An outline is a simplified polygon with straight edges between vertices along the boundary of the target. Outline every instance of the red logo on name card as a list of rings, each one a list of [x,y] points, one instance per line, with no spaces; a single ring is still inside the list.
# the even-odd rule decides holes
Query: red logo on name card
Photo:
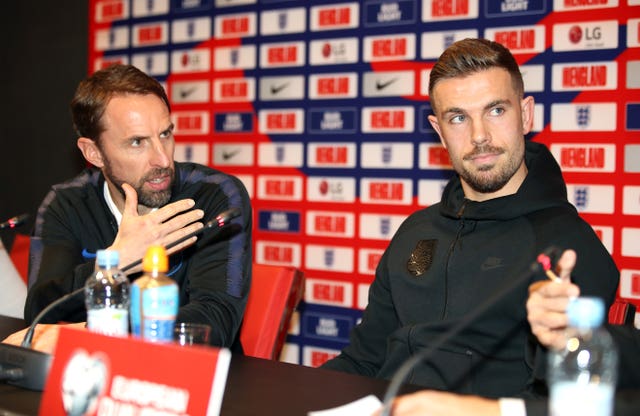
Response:
[[[289,45],[285,46],[281,46],[269,47],[267,50],[267,64],[281,64],[294,63],[298,60],[298,56],[299,52],[297,47],[294,45]]]
[[[159,26],[153,26],[141,27],[138,32],[138,44],[141,46],[152,44],[156,44],[162,41],[163,37],[163,30],[162,26],[158,25]]]
[[[266,261],[272,262],[283,263],[287,263],[291,264],[294,260],[293,255],[294,255],[293,250],[291,247],[272,245],[264,245],[264,257]]]
[[[566,147],[561,150],[560,157],[560,163],[563,168],[569,168],[573,167],[582,168],[605,168],[605,158],[606,152],[604,148],[600,147]]]
[[[295,128],[296,124],[296,114],[292,112],[284,112],[280,113],[272,113],[267,115],[266,120],[266,125],[268,129],[287,130],[291,130]]]
[[[640,274],[638,273],[632,273],[631,276],[631,283],[630,288],[631,294],[636,295],[640,295]]]
[[[372,42],[372,56],[377,58],[386,57],[384,58],[393,57],[404,57],[407,53],[407,38],[386,38],[384,39],[377,39]]]
[[[381,110],[377,111],[371,111],[371,126],[376,129],[383,128],[403,128],[405,125],[405,112],[401,110]]]
[[[444,147],[432,146],[428,148],[428,161],[429,165],[451,165],[450,158],[448,151]]]
[[[247,98],[249,94],[249,86],[247,81],[243,80],[233,80],[235,81],[221,82],[220,87],[220,91],[221,97],[226,99],[233,98]]]
[[[314,229],[321,232],[344,233],[346,232],[346,226],[347,222],[346,217],[342,216],[322,215],[316,215],[314,221]]]
[[[123,19],[125,17],[124,12],[125,12],[124,5],[122,0],[118,0],[114,1],[106,1],[96,4],[98,17],[96,21],[111,21],[119,19]]]
[[[170,343],[152,343],[129,337],[124,338],[107,336],[88,331],[63,327],[60,331],[55,355],[40,406],[39,415],[63,414],[72,415],[161,415],[166,416],[218,414],[222,401],[231,354],[229,350],[209,347],[183,347]],[[162,363],[161,372],[147,364],[151,362]]]
[[[224,36],[228,36],[235,35],[240,36],[248,34],[250,29],[250,22],[248,16],[242,16],[238,17],[223,18],[221,22],[222,33]]]
[[[397,201],[402,201],[403,199],[404,184],[395,182],[371,182],[369,185],[369,195],[372,200]]]
[[[607,65],[592,65],[590,66],[570,66],[562,69],[562,83],[563,87],[580,87],[607,86]]]
[[[351,12],[349,7],[335,7],[337,8],[332,8],[321,10],[318,15],[318,25],[323,28],[339,26],[349,25],[351,18]]]
[[[324,95],[328,95],[349,94],[349,77],[343,76],[338,77],[324,77],[318,78],[317,83],[317,91],[320,96]]]
[[[495,41],[512,50],[520,50],[533,49],[535,46],[535,30],[531,29],[525,29],[521,30],[498,31],[495,35]]]
[[[316,162],[324,164],[343,164],[347,163],[348,159],[348,148],[345,146],[318,146],[316,149]]]
[[[312,295],[314,300],[317,300],[333,302],[344,303],[345,301],[345,290],[344,286],[331,284],[319,283],[314,283],[313,288]]]
[[[377,267],[382,256],[382,254],[380,253],[369,253],[367,256],[367,269],[370,270],[375,270]]]
[[[432,16],[437,17],[466,16],[469,12],[469,4],[468,0],[433,0],[431,4],[431,10]]]

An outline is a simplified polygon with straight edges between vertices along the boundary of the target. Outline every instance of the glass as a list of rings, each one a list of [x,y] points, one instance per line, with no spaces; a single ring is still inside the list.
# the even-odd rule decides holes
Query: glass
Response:
[[[174,329],[174,339],[178,344],[183,346],[198,345],[208,345],[210,337],[211,328],[208,324],[192,323],[180,323],[176,322]]]

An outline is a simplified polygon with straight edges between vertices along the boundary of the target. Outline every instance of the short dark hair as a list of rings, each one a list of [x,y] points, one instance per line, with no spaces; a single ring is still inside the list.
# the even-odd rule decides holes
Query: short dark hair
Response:
[[[509,50],[500,43],[484,39],[477,39],[467,38],[454,43],[445,50],[438,59],[430,73],[429,88],[429,96],[431,97],[435,86],[440,80],[462,77],[495,67],[505,69],[511,76],[514,89],[522,96],[524,95],[524,82],[518,64]]]
[[[152,94],[163,100],[170,112],[170,105],[169,100],[163,87],[158,81],[132,65],[115,64],[97,71],[82,81],[81,81],[70,104],[73,126],[79,137],[87,137],[99,144],[99,136],[105,129],[102,123],[102,117],[109,102],[113,96],[131,94],[147,95]]]

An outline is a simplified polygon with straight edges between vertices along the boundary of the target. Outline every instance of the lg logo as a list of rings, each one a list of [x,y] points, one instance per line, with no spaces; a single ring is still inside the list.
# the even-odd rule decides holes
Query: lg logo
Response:
[[[592,28],[586,27],[583,34],[583,29],[577,25],[570,28],[569,33],[569,38],[572,43],[577,44],[583,39],[584,34],[584,41],[595,40],[600,40],[602,36],[602,32],[601,27],[597,26]]]

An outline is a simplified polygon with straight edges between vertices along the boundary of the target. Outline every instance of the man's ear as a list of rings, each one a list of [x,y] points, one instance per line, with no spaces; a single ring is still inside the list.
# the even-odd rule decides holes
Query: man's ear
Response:
[[[77,141],[77,146],[80,150],[87,161],[93,165],[98,168],[102,168],[104,165],[103,157],[101,152],[98,146],[94,140],[84,137],[80,137]]]
[[[428,115],[428,120],[433,128],[439,136],[441,143],[446,150],[447,147],[445,141],[444,141],[442,136],[441,131],[437,117],[435,115],[431,114],[432,115]]]
[[[534,112],[535,104],[533,96],[528,96],[523,99],[521,104],[522,108],[522,114],[523,134],[525,135],[532,131],[534,119]]]

